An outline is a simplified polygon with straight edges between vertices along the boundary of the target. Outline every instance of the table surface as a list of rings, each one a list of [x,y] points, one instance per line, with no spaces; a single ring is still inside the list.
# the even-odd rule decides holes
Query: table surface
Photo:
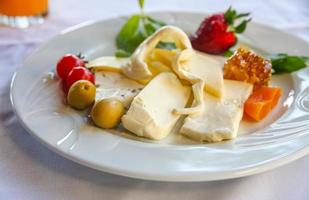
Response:
[[[33,138],[22,128],[12,110],[9,98],[9,88],[10,80],[19,63],[38,45],[67,27],[89,20],[103,19],[138,12],[138,7],[134,0],[110,1],[89,0],[85,1],[69,0],[50,0],[50,14],[43,25],[38,26],[23,30],[0,27],[0,154],[0,199],[110,199],[173,199],[232,199],[245,200],[249,199],[278,200],[286,199],[301,200],[309,199],[309,155],[294,162],[279,168],[258,175],[230,180],[222,181],[195,183],[171,183],[137,180],[104,173],[80,165],[66,159],[52,152]],[[309,41],[309,0],[284,1],[268,0],[253,1],[241,0],[222,0],[218,1],[208,0],[146,0],[146,11],[188,11],[210,13],[224,10],[230,5],[244,12],[251,12],[254,21],[274,26],[303,38]]]

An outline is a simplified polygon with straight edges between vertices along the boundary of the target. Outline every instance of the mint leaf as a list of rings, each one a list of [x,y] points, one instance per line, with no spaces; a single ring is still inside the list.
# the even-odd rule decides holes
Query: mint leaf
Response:
[[[142,10],[144,7],[144,0],[138,0],[139,5]]]
[[[145,38],[146,37],[141,28],[141,19],[139,15],[134,15],[130,17],[126,23],[122,28],[116,38],[116,42],[117,48],[130,53],[134,51],[137,45],[138,46]]]
[[[157,44],[156,48],[162,49],[173,50],[177,49],[176,44],[173,42],[165,42],[161,41]]]
[[[132,54],[121,49],[117,49],[115,53],[115,56],[120,58],[123,57],[128,57]]]
[[[146,31],[148,36],[152,35],[157,29],[161,28],[161,27],[166,25],[165,23],[158,20],[156,20],[148,16],[144,17],[146,18],[144,26],[145,30]]]
[[[278,54],[271,57],[272,67],[274,71],[273,73],[276,74],[291,73],[295,71],[299,70],[306,67],[307,66],[306,62],[307,62],[309,58],[304,56],[298,56],[285,54],[281,53],[282,54]]]
[[[138,0],[139,5],[141,9],[141,11],[140,15],[135,15],[131,16],[121,29],[119,33],[117,34],[116,39],[116,43],[117,49],[115,53],[116,58],[117,57],[129,57],[135,50],[145,39],[151,35],[158,29],[161,27],[166,25],[164,22],[157,20],[145,15],[144,14],[143,10],[145,1],[143,0]]]
[[[156,30],[165,25],[165,23],[158,20],[156,20],[148,16],[140,15],[132,15],[121,29],[116,38],[116,45],[118,50],[116,51],[115,56],[120,57],[129,57],[140,44],[148,37],[153,34]]]
[[[150,23],[151,23],[159,28],[166,25],[166,23],[159,20],[157,20],[149,16],[146,16],[146,17],[149,22]]]

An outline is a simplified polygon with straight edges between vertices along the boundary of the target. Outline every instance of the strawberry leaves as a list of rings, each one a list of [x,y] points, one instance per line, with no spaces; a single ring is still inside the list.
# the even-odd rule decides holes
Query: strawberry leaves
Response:
[[[239,34],[243,33],[246,29],[247,25],[251,20],[251,18],[247,18],[250,16],[250,13],[237,13],[237,11],[231,7],[229,7],[227,11],[224,13],[224,17],[226,22],[228,25],[228,31],[238,34]],[[231,55],[231,51],[229,50],[227,50],[224,54],[224,56],[228,56]],[[238,38],[235,35],[236,39]],[[236,45],[236,42],[235,43]]]
[[[247,24],[247,23],[251,21],[251,19],[246,19],[248,20],[243,20],[240,24],[235,27],[235,32],[238,33],[243,33],[245,31]]]
[[[230,25],[232,25],[233,24],[235,19],[236,19],[237,14],[236,10],[233,10],[230,6],[227,11],[224,13],[225,21]]]
[[[227,11],[224,14],[225,21],[229,24],[231,30],[235,30],[236,33],[240,33],[244,32],[245,29],[248,22],[252,20],[249,18],[248,20],[247,17],[251,14],[249,13],[240,13],[238,14],[236,10],[231,7],[229,7]],[[242,18],[246,18],[237,25],[234,24],[236,20],[237,21],[241,19]]]

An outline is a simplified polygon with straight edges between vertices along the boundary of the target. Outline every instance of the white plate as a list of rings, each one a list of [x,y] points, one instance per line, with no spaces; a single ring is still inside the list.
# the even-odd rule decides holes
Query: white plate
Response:
[[[272,85],[278,85],[284,89],[284,95],[281,102],[267,119],[257,124],[242,123],[240,136],[235,140],[214,144],[197,144],[174,133],[168,138],[160,142],[153,142],[146,140],[141,140],[129,134],[115,131],[105,131],[88,124],[86,114],[71,109],[63,103],[63,97],[57,82],[47,78],[47,73],[53,70],[59,57],[66,53],[76,53],[81,52],[90,59],[104,55],[112,55],[115,49],[114,40],[116,34],[125,21],[125,17],[83,24],[66,30],[40,47],[29,56],[15,74],[11,86],[11,100],[17,115],[24,126],[32,135],[49,148],[67,158],[84,165],[103,171],[126,176],[144,179],[168,181],[204,181],[224,179],[245,176],[265,171],[287,163],[304,155],[309,151],[309,72],[307,68],[292,75],[286,75],[273,77]],[[249,28],[239,40],[259,52],[268,53],[284,52],[309,56],[309,45],[305,41],[270,27],[250,22]],[[201,14],[170,12],[152,13],[153,16],[166,22],[180,27],[188,33],[192,33],[198,26],[205,15]]]

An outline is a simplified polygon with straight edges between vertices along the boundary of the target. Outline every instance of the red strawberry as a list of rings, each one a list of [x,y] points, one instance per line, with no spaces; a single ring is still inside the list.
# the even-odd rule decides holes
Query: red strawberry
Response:
[[[246,25],[251,19],[246,19],[244,20],[236,26],[233,25],[235,20],[243,17],[247,17],[250,13],[245,13],[237,14],[235,10],[230,8],[224,13],[220,13],[212,15],[204,19],[197,31],[195,35],[191,36],[191,41],[194,48],[200,51],[208,53],[216,54],[220,54],[226,51],[236,43],[237,39],[235,33],[241,33],[246,29]]]

